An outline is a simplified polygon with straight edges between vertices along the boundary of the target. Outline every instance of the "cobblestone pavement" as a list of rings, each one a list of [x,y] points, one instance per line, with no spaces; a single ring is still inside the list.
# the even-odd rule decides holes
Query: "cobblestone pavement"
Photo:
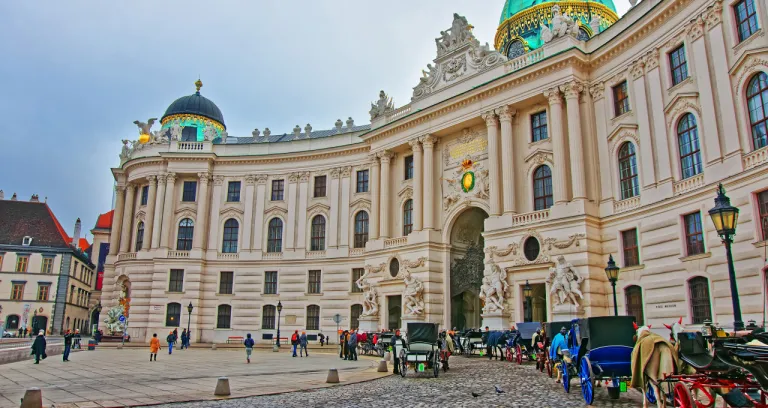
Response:
[[[559,408],[574,407],[585,407],[578,384],[573,381],[570,394],[566,394],[561,386],[531,365],[518,366],[508,362],[489,361],[483,358],[452,357],[448,373],[441,372],[437,379],[425,374],[415,375],[412,371],[405,380],[398,375],[365,382],[320,389],[231,400],[162,405],[161,408],[235,408],[277,406],[282,408],[299,407],[344,407],[379,406],[388,408],[405,407],[551,407]],[[597,389],[594,406],[618,408],[642,406],[642,395],[633,390],[622,394],[620,400],[612,401],[608,397],[605,387]],[[504,390],[504,394],[497,394],[493,388],[497,384]],[[472,391],[481,395],[476,398],[472,396]]]

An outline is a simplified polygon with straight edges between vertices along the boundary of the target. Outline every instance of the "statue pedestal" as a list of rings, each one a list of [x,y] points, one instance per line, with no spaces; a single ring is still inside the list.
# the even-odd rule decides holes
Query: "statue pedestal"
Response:
[[[402,316],[401,319],[401,323],[403,327],[401,329],[402,332],[407,332],[407,329],[408,323],[417,322],[421,323],[426,321],[424,316],[422,314],[421,316],[417,315],[415,316]],[[390,328],[388,329],[392,330],[395,328]]]
[[[567,321],[578,318],[583,317],[579,307],[571,304],[563,304],[554,306],[552,313],[552,321]]]
[[[359,328],[358,328],[360,332],[377,332],[380,330],[378,326],[379,324],[379,316],[365,316],[359,318]]]
[[[510,328],[510,318],[503,313],[504,312],[498,311],[497,312],[485,313],[481,315],[482,319],[481,330],[488,326],[490,330],[506,330]]]

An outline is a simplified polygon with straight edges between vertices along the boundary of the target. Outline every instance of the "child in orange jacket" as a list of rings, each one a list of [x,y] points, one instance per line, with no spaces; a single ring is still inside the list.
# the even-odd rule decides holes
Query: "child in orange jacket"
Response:
[[[153,361],[153,357],[154,357],[154,361],[156,361],[158,352],[160,347],[160,341],[157,337],[157,333],[154,333],[152,338],[150,342],[150,361]]]

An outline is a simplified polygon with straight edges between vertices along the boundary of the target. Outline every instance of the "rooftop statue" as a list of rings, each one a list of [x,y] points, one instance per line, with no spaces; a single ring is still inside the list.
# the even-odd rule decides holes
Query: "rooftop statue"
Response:
[[[157,118],[149,118],[146,123],[136,120],[133,123],[137,125],[139,129],[139,135],[144,135],[142,134],[150,135],[152,134],[151,129],[153,125],[157,120]]]
[[[563,37],[570,35],[574,37],[578,37],[579,29],[578,24],[569,16],[566,14],[561,14],[559,5],[556,4],[552,6],[552,13],[551,28],[543,24],[540,26],[541,30],[541,39],[545,44],[550,42],[554,39]]]
[[[371,109],[369,112],[371,116],[371,121],[390,112],[394,110],[394,104],[392,98],[389,98],[385,92],[382,89],[379,94],[379,98],[377,102],[371,104]]]

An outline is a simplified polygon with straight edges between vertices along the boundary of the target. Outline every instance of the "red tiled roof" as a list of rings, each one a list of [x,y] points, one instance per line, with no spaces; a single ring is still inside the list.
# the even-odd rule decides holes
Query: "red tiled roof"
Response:
[[[86,238],[80,238],[79,241],[78,246],[84,253],[91,245],[87,240]]]
[[[114,210],[110,210],[108,213],[100,214],[97,220],[95,228],[106,229],[111,229],[114,215]]]
[[[0,200],[0,244],[15,245],[21,245],[24,237],[29,236],[33,237],[32,246],[68,248],[71,241],[58,221],[46,203],[6,200]]]

